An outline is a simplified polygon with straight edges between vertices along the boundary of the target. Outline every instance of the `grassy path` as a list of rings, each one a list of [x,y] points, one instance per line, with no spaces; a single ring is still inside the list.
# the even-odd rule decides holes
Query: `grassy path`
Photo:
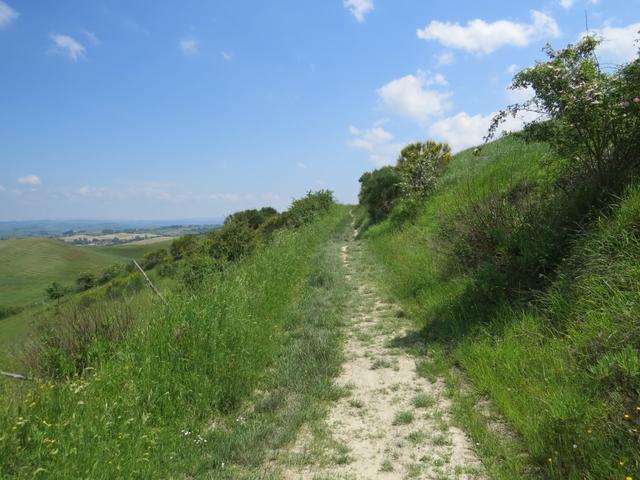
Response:
[[[282,467],[279,477],[290,479],[402,479],[406,478],[465,479],[485,478],[481,465],[463,431],[451,424],[451,404],[445,393],[446,388],[442,378],[426,379],[419,375],[414,354],[418,348],[417,338],[403,312],[393,301],[382,296],[372,281],[374,271],[360,242],[352,238],[341,245],[340,252],[351,300],[347,310],[345,360],[336,382],[343,395],[331,405],[326,419],[304,429],[290,450],[280,456],[279,463]]]

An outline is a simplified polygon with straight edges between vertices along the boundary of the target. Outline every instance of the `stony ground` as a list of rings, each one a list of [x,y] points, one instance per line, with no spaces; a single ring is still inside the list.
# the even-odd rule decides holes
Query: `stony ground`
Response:
[[[449,412],[450,408],[442,379],[427,380],[416,372],[416,360],[411,353],[417,346],[415,333],[400,307],[381,294],[371,280],[372,272],[365,261],[361,244],[355,238],[341,247],[341,254],[348,280],[353,292],[350,318],[346,328],[345,361],[342,372],[335,382],[344,394],[330,408],[325,423],[304,429],[291,449],[278,455],[276,477],[291,479],[453,479],[485,479],[481,465],[473,450],[473,446],[462,430],[452,425]]]

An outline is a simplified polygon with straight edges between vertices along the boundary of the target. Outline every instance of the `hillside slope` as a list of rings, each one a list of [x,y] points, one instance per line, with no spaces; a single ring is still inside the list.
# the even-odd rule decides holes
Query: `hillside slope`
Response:
[[[553,173],[548,166],[553,155],[545,144],[526,144],[510,137],[486,146],[478,157],[468,150],[454,157],[438,188],[423,205],[413,221],[399,221],[393,211],[390,219],[369,228],[365,234],[368,246],[385,271],[387,285],[418,320],[431,357],[445,369],[457,363],[472,383],[476,400],[488,398],[516,432],[533,464],[543,477],[581,479],[636,478],[640,470],[640,328],[637,320],[640,310],[640,188],[632,186],[599,207],[576,195],[552,194]],[[490,430],[472,405],[458,409],[458,420],[466,425],[482,449]],[[495,448],[485,447],[484,457],[509,464],[509,457],[501,459]],[[513,478],[514,470],[508,469],[496,478]]]
[[[42,301],[45,295],[44,291],[47,285],[54,281],[69,285],[73,284],[80,273],[89,272],[97,274],[103,269],[115,263],[128,261],[132,258],[139,258],[147,251],[157,248],[161,248],[163,244],[134,245],[136,244],[108,247],[83,247],[71,245],[62,241],[38,237],[4,240],[0,241],[0,305],[22,306]]]

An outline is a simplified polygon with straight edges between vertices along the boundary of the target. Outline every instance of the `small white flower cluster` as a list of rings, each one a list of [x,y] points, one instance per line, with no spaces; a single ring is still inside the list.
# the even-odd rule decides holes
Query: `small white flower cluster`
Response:
[[[205,444],[207,443],[207,440],[199,434],[196,434],[194,439],[193,441],[196,445]],[[189,436],[193,435],[193,432],[192,432],[188,430],[181,430],[181,434],[186,437]]]

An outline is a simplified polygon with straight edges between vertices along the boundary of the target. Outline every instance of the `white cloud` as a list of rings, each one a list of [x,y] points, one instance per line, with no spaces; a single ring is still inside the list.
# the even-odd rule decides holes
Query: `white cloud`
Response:
[[[436,62],[436,66],[439,67],[449,65],[455,62],[455,57],[453,53],[449,51],[445,51],[441,53],[436,55],[435,56]]]
[[[3,185],[0,185],[0,192],[4,192],[6,189]]]
[[[91,189],[87,186],[82,186],[78,188],[77,188],[75,192],[80,195],[85,196],[89,195],[91,193]]]
[[[560,0],[560,5],[565,9],[570,9],[573,5],[575,1],[576,0]]]
[[[529,45],[533,41],[550,37],[554,38],[560,36],[560,30],[557,23],[551,16],[536,10],[531,10],[531,23],[519,23],[506,20],[500,20],[492,23],[488,23],[480,19],[470,20],[465,27],[458,23],[433,21],[423,29],[417,29],[417,36],[424,40],[434,40],[446,47],[460,49],[477,54],[489,54],[502,47],[508,45],[522,47]]]
[[[431,116],[441,114],[449,108],[449,99],[452,93],[426,88],[432,86],[444,86],[448,83],[442,74],[431,75],[429,72],[419,71],[416,75],[409,75],[392,81],[378,89],[377,93],[384,107],[387,111],[419,121],[424,121]]]
[[[99,45],[100,41],[94,32],[84,29],[83,28],[80,32],[87,38],[92,45]]]
[[[20,15],[14,10],[5,2],[0,0],[0,29],[8,27],[11,23],[14,20]]]
[[[229,52],[223,51],[220,52],[220,53],[222,57],[225,61],[231,61],[233,58],[233,54]]]
[[[179,47],[184,54],[189,55],[193,55],[198,53],[198,41],[192,36],[186,36],[179,41]]]
[[[306,168],[306,164],[305,164],[302,162],[298,162],[295,164],[297,168],[304,169]]]
[[[599,29],[595,29],[590,32],[603,40],[599,46],[597,52],[601,61],[616,63],[623,63],[631,61],[638,57],[638,52],[640,45],[636,42],[640,37],[640,22],[623,27],[614,27],[606,25]],[[581,35],[586,35],[586,32]]]
[[[403,144],[396,142],[394,136],[379,125],[366,129],[359,129],[353,126],[349,126],[349,132],[353,138],[347,142],[350,147],[362,150],[368,152],[371,162],[377,166],[381,166],[394,163],[399,153],[403,146]]]
[[[521,68],[519,65],[515,64],[512,64],[508,66],[506,70],[506,73],[513,75],[521,70]]]
[[[35,175],[31,174],[18,178],[17,181],[18,183],[23,185],[38,186],[42,183],[39,177]]]
[[[56,53],[67,57],[73,61],[86,58],[85,54],[86,48],[73,38],[67,35],[59,34],[52,34],[50,37],[53,42],[52,52]]]
[[[429,130],[429,134],[438,139],[446,141],[452,148],[456,152],[472,146],[480,145],[488,132],[492,120],[497,112],[495,112],[485,116],[481,115],[470,115],[465,112],[461,112],[453,116],[442,119],[434,123]],[[521,130],[526,122],[529,122],[537,118],[537,114],[529,113],[524,113],[516,118],[509,116],[500,128],[498,135],[499,136],[506,132]]]
[[[373,0],[344,0],[343,3],[344,7],[348,9],[356,19],[359,22],[363,22],[366,14],[373,10],[374,8]]]

